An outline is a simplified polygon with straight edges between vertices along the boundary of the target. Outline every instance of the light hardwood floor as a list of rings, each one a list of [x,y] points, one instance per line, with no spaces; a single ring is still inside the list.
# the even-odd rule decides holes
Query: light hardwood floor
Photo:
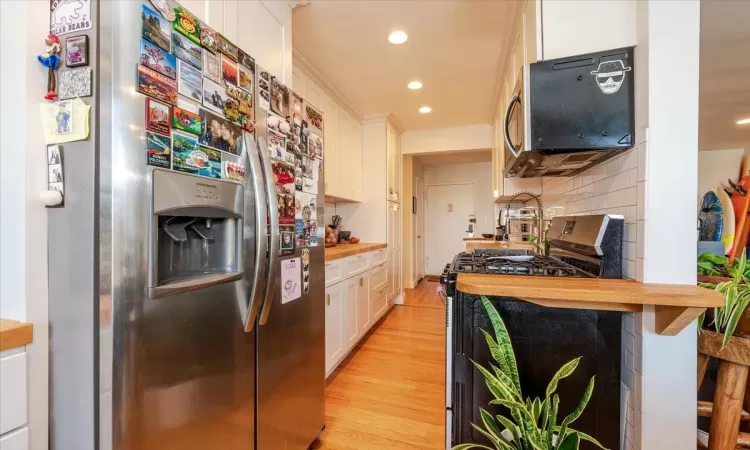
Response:
[[[326,394],[326,429],[312,448],[330,450],[358,450],[443,449],[445,444],[444,435],[445,405],[445,309],[435,290],[438,283],[422,281],[414,290],[405,290],[405,305],[396,305],[382,321],[369,333],[329,379]]]

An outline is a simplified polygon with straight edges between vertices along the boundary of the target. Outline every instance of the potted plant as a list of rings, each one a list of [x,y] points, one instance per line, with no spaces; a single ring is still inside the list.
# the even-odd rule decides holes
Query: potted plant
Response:
[[[481,449],[496,450],[577,450],[581,441],[588,441],[600,447],[604,448],[596,439],[582,432],[570,428],[571,423],[578,419],[586,407],[594,388],[594,376],[590,381],[578,406],[558,424],[559,397],[555,392],[560,381],[573,373],[579,364],[579,357],[563,365],[553,377],[547,388],[544,400],[524,398],[521,389],[515,356],[507,329],[501,317],[488,299],[482,295],[481,299],[493,326],[495,337],[482,330],[496,365],[491,363],[488,369],[472,360],[473,365],[482,373],[488,388],[495,398],[489,404],[505,406],[510,412],[510,418],[500,415],[494,416],[484,409],[479,408],[483,426],[471,425],[492,443],[493,447],[472,443],[455,445],[452,450]]]
[[[723,334],[723,343],[725,347],[731,337],[736,334],[750,337],[750,312],[747,308],[750,303],[750,286],[747,281],[750,277],[750,268],[747,263],[746,253],[743,252],[742,256],[731,261],[724,257],[705,253],[699,256],[698,263],[699,285],[708,288],[721,292],[724,296],[724,305],[713,309],[712,314],[712,319],[708,326],[713,326],[717,333]],[[699,333],[703,328],[706,315],[701,315],[699,319]]]

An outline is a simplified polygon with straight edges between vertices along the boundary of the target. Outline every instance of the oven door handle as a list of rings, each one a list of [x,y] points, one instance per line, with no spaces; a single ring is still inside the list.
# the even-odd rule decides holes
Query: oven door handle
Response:
[[[521,155],[521,146],[516,147],[511,140],[509,134],[510,130],[509,129],[510,125],[511,113],[515,104],[521,102],[520,95],[516,91],[511,98],[507,106],[504,121],[504,135],[506,147],[511,151],[513,155],[517,158]]]

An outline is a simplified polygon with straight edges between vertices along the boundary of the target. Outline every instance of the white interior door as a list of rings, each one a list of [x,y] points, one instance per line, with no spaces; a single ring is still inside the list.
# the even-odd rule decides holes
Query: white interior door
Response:
[[[446,264],[451,263],[456,254],[462,252],[464,247],[463,238],[467,236],[466,230],[468,229],[470,215],[475,214],[475,184],[447,184],[445,185],[428,185],[427,187],[425,235],[426,273],[430,275],[440,275]]]
[[[425,210],[424,191],[424,185],[421,179],[416,179],[416,196],[417,200],[416,227],[416,261],[416,270],[415,270],[417,281],[424,277],[425,273],[425,257],[424,250],[425,246],[424,221]]]

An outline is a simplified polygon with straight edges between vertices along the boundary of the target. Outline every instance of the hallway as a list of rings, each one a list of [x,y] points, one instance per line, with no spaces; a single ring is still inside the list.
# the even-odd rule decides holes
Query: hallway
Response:
[[[437,283],[422,281],[415,290],[405,289],[405,304],[397,306],[358,344],[357,348],[330,378],[326,393],[326,428],[313,448],[329,450],[404,449],[444,449],[445,389],[445,309],[440,298],[435,294]]]

